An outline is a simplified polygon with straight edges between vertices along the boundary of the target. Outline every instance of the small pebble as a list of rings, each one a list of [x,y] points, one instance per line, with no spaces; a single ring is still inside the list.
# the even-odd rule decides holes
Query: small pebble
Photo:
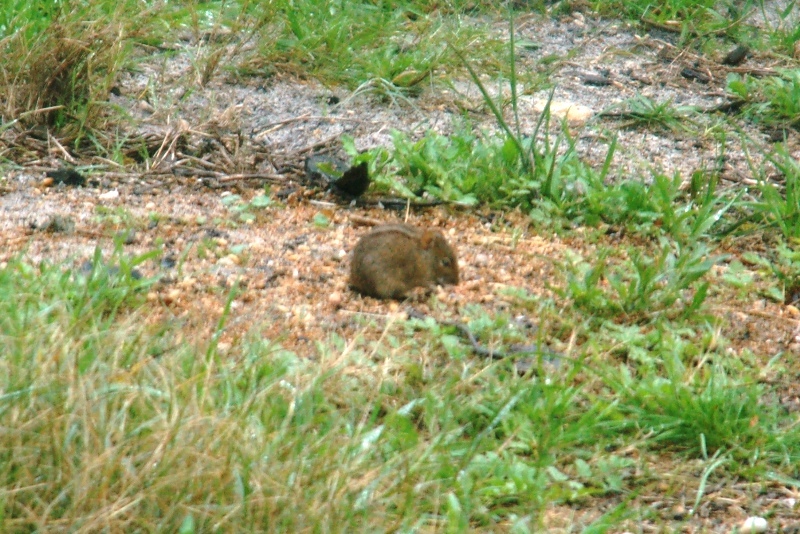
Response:
[[[111,200],[119,198],[120,194],[119,194],[118,190],[114,189],[99,195],[98,198],[102,200]]]
[[[144,100],[139,100],[137,103],[138,108],[142,111],[148,113],[153,113],[156,109],[150,104]]]
[[[250,284],[250,288],[256,290],[261,290],[267,287],[267,276],[260,276],[253,280]]]
[[[740,528],[739,532],[743,534],[756,533],[766,532],[768,527],[768,523],[764,518],[756,516],[751,516],[746,519],[742,524]]]
[[[238,265],[241,263],[241,259],[237,255],[233,254],[229,254],[217,260],[220,265],[231,266]]]
[[[329,304],[336,308],[342,305],[343,298],[342,294],[338,291],[334,291],[328,296],[328,300]]]
[[[134,244],[137,240],[137,236],[135,231],[131,230],[127,230],[116,234],[116,238],[120,239],[123,243],[127,245]]]
[[[676,504],[672,509],[672,517],[677,520],[680,520],[686,517],[687,509],[681,504]]]
[[[178,300],[182,292],[178,289],[172,289],[167,292],[163,299],[165,304],[169,304],[173,303]]]
[[[800,309],[793,305],[786,305],[785,309],[788,315],[794,318],[797,318],[800,314]]]
[[[53,216],[35,225],[37,230],[50,233],[72,233],[75,229],[75,222],[70,216],[54,215]]]
[[[195,278],[191,277],[187,277],[185,278],[179,282],[179,286],[184,289],[190,289],[194,287],[196,285],[197,281]]]

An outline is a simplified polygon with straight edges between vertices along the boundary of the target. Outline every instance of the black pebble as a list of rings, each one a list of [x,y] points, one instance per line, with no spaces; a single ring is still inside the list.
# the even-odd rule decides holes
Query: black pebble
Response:
[[[86,182],[86,178],[78,172],[72,169],[60,169],[46,172],[46,176],[53,178],[56,183],[72,186],[83,186]]]
[[[342,176],[334,182],[334,186],[341,191],[354,197],[362,195],[369,187],[370,181],[367,162],[361,162],[360,164],[352,167],[344,172]]]
[[[162,268],[167,269],[171,269],[175,267],[177,262],[174,256],[170,255],[167,255],[169,256],[165,256],[161,261],[161,264]]]
[[[739,45],[725,56],[722,61],[723,64],[733,66],[738,65],[743,62],[747,55],[749,51],[748,47],[743,45]]]

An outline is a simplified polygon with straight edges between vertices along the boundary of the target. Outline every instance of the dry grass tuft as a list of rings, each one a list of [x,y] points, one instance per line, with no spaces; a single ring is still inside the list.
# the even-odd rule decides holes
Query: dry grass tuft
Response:
[[[43,125],[60,129],[69,123],[84,126],[99,122],[104,115],[99,104],[105,100],[119,68],[125,46],[124,33],[118,24],[108,24],[102,20],[81,23],[65,20],[59,20],[52,23],[46,32],[40,32],[29,38],[24,31],[18,31],[0,41],[5,60],[0,66],[0,111],[7,120],[16,120],[24,127]]]

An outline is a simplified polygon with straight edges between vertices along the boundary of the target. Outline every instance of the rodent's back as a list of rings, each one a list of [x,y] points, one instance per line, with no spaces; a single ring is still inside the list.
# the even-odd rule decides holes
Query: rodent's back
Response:
[[[387,234],[399,234],[414,239],[418,240],[422,237],[423,231],[416,227],[403,223],[395,223],[376,226],[367,234],[361,238],[361,241],[369,239],[380,239],[380,236]]]

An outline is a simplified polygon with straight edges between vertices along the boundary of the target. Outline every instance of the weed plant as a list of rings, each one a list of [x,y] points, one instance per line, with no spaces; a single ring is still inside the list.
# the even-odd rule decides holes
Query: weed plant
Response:
[[[608,263],[612,251],[603,249],[591,263],[578,258],[569,259],[559,267],[565,275],[565,285],[554,289],[557,294],[570,300],[576,308],[591,317],[630,323],[637,323],[657,320],[663,315],[675,319],[692,317],[701,310],[708,291],[708,283],[700,281],[719,259],[709,256],[709,250],[700,244],[688,249],[674,251],[666,241],[655,257],[649,257],[641,251],[631,250],[628,255],[630,259],[612,267]]]
[[[774,127],[789,127],[800,123],[800,69],[790,70],[786,69],[779,72],[779,76],[771,77],[761,80],[746,76],[744,77],[734,74],[729,75],[727,82],[728,92],[745,103],[744,116],[753,121]]]

